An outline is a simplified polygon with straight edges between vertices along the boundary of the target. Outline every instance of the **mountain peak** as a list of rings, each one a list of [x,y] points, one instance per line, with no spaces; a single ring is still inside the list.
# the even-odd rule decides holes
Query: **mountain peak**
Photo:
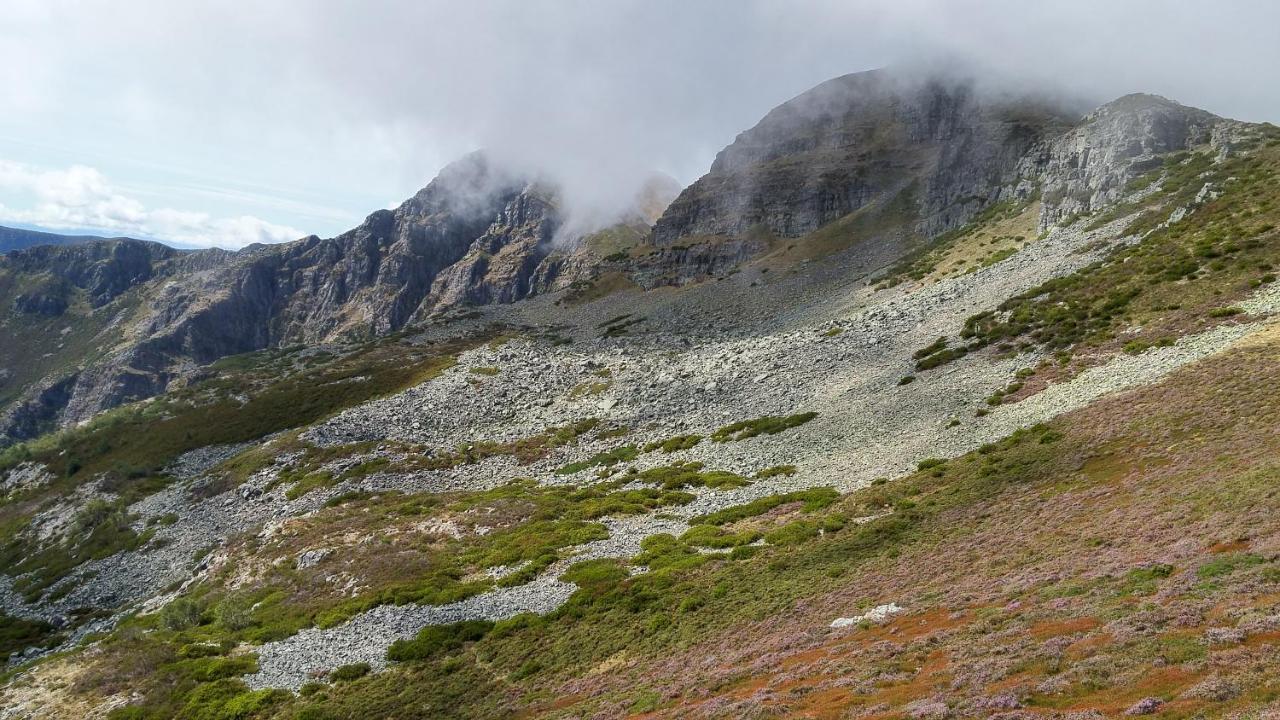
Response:
[[[682,193],[655,226],[654,244],[667,246],[687,236],[742,237],[751,228],[763,228],[777,237],[798,237],[871,204],[884,203],[909,190],[914,196],[902,204],[929,236],[961,225],[999,195],[1001,185],[1012,180],[1017,160],[1036,143],[1054,136],[1076,122],[1078,114],[1030,95],[1020,98],[978,92],[976,83],[959,74],[927,74],[883,69],[841,76],[820,84],[773,109],[755,126],[741,134],[717,156],[708,174]],[[1010,108],[1033,106],[1038,112],[1009,112]]]
[[[1144,113],[1152,113],[1180,115],[1202,121],[1220,120],[1220,117],[1204,110],[1184,105],[1160,95],[1143,93],[1129,93],[1104,104],[1086,116],[1086,122],[1099,120],[1111,116]]]

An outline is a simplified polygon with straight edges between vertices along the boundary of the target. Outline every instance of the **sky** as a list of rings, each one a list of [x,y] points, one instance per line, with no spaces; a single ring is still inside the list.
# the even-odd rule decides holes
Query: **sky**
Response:
[[[444,164],[481,147],[515,166],[557,181],[569,208],[600,218],[624,206],[652,173],[662,171],[686,185],[706,171],[717,151],[775,106],[834,75],[937,57],[1103,102],[1130,91],[1153,92],[1236,119],[1280,122],[1280,4],[1270,0],[1203,1],[849,0],[365,0],[5,0],[0,18],[0,224],[76,232],[153,238],[177,245],[230,247],[338,234],[377,209],[395,206],[426,184]]]

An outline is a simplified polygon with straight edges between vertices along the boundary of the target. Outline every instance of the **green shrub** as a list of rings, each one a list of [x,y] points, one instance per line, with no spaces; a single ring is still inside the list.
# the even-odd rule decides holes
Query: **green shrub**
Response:
[[[728,533],[718,526],[703,524],[705,525],[694,525],[679,538],[681,542],[693,546],[717,549],[727,549],[739,546],[751,544],[760,538],[760,533],[756,532]]]
[[[953,361],[962,357],[968,353],[968,348],[964,347],[956,347],[942,350],[917,361],[915,367],[917,371],[923,371],[935,368]]]
[[[438,655],[450,653],[463,648],[466,644],[480,640],[494,627],[494,623],[486,621],[465,621],[449,625],[429,626],[423,629],[412,640],[397,640],[389,648],[387,654],[388,660],[402,662],[427,660]]]
[[[645,538],[641,543],[641,553],[634,558],[635,564],[649,567],[651,571],[673,570],[701,565],[707,558],[688,545],[669,534],[664,533]]]
[[[673,437],[662,441],[658,441],[645,445],[644,452],[651,452],[656,450],[660,450],[668,454],[693,448],[701,442],[703,438],[701,435],[693,434],[686,434]]]
[[[664,489],[671,490],[692,487],[707,487],[721,489],[750,485],[750,481],[736,474],[725,471],[703,471],[703,464],[699,462],[687,462],[652,468],[635,474],[630,478],[638,482],[656,484]]]
[[[627,462],[635,459],[639,454],[639,450],[633,446],[623,446],[611,450],[599,453],[586,460],[568,464],[556,470],[557,475],[572,474],[593,467],[610,467],[621,462]]]
[[[328,678],[336,682],[344,682],[358,679],[369,674],[372,669],[369,663],[365,662],[360,662],[339,667],[330,672]]]
[[[199,624],[201,620],[202,610],[198,604],[189,598],[177,598],[169,603],[161,610],[160,617],[162,624],[168,629],[178,631],[189,629]]]
[[[577,562],[569,567],[559,579],[565,582],[572,583],[582,587],[598,587],[616,584],[627,578],[629,574],[619,561],[615,559],[597,559]]]
[[[794,502],[802,502],[804,512],[811,512],[827,507],[841,497],[834,489],[827,487],[820,487],[760,498],[747,504],[727,508],[706,515],[693,518],[689,521],[694,524],[723,525],[762,514],[779,506]]]
[[[947,337],[939,337],[935,342],[914,352],[912,356],[914,360],[919,360],[939,352],[947,348]]]
[[[214,620],[225,629],[231,632],[237,632],[253,625],[252,607],[253,603],[250,597],[244,594],[233,594],[222,599],[214,608]]]

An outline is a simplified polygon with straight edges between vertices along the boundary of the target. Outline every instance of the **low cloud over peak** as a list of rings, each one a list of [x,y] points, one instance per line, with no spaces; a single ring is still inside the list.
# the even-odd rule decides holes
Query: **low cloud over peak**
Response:
[[[717,152],[774,106],[831,77],[869,68],[956,57],[1019,82],[1102,102],[1135,90],[1156,93],[1227,116],[1248,120],[1280,120],[1280,89],[1252,76],[1280,67],[1280,46],[1272,38],[1280,13],[1273,3],[1243,2],[1220,6],[1090,0],[1057,4],[992,1],[911,0],[688,3],[671,0],[536,3],[496,1],[470,4],[389,0],[364,4],[283,0],[248,8],[209,0],[72,3],[65,0],[18,0],[8,6],[0,38],[0,78],[7,86],[0,121],[0,157],[43,168],[97,167],[123,187],[148,186],[150,206],[197,209],[211,218],[261,218],[260,236],[285,237],[283,229],[333,236],[391,198],[408,198],[448,162],[478,147],[555,180],[579,217],[605,215],[627,205],[655,170],[687,184],[705,172]],[[252,207],[238,188],[263,188]],[[179,191],[183,185],[213,189],[199,196]]]

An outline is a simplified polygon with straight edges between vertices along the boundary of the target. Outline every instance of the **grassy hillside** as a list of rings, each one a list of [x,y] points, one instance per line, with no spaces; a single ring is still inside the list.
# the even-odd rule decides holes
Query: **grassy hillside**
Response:
[[[111,410],[87,424],[0,451],[0,470],[31,462],[41,464],[53,474],[47,483],[7,493],[0,502],[0,523],[5,541],[0,550],[0,568],[12,576],[23,575],[14,586],[29,599],[36,599],[82,562],[145,546],[153,530],[138,530],[126,506],[166,487],[174,479],[165,470],[183,452],[202,447],[250,442],[280,431],[306,426],[352,405],[428,380],[452,365],[457,352],[484,341],[486,337],[422,347],[396,338],[356,347],[315,352],[292,348],[227,358],[210,367],[206,380],[160,398]],[[58,542],[46,542],[24,531],[37,515],[92,482],[111,499],[82,507],[67,535]],[[256,461],[252,452],[226,468],[225,480],[199,489],[211,495],[239,484],[247,474],[242,465]]]
[[[244,564],[232,564],[232,577],[265,572],[252,595],[235,594],[214,581],[162,612],[125,624],[94,653],[51,662],[40,672],[70,680],[66,703],[83,702],[127,689],[142,693],[139,704],[112,712],[113,718],[608,717],[973,717],[1019,707],[1038,714],[1095,710],[1111,716],[1139,704],[1161,718],[1255,712],[1280,700],[1280,530],[1275,483],[1280,454],[1280,332],[1269,330],[1239,349],[1174,374],[1163,384],[1107,400],[951,461],[925,461],[916,474],[837,498],[820,493],[768,502],[697,525],[683,537],[650,537],[637,561],[652,572],[630,577],[616,561],[581,562],[565,575],[582,586],[566,606],[549,616],[433,628],[391,649],[393,669],[373,675],[361,666],[334,670],[331,684],[308,686],[299,697],[280,691],[249,692],[234,678],[253,666],[253,644],[309,621],[330,622],[315,613],[334,601],[316,594],[339,565],[298,572],[276,562],[330,532],[464,518],[477,507],[506,514],[508,529],[491,539],[412,546],[395,540],[373,555],[340,559],[341,567],[402,574],[413,556],[420,589],[462,587],[470,568],[537,558],[586,536],[595,512],[682,501],[675,495],[621,496],[618,490],[577,491],[518,485],[487,493],[440,496],[351,498],[336,504],[265,547],[246,539]],[[830,622],[893,602],[902,614],[832,630]]]

